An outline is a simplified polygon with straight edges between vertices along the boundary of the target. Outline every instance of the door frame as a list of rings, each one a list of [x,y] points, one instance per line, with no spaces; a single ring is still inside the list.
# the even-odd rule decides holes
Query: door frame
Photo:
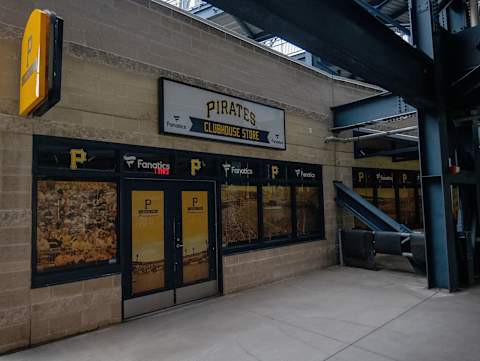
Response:
[[[223,285],[222,278],[222,264],[221,245],[219,245],[218,210],[217,182],[213,180],[159,179],[132,177],[124,177],[121,182],[120,208],[121,228],[121,238],[122,286],[122,319],[136,317],[136,315],[126,315],[125,304],[128,300],[140,299],[149,296],[161,306],[158,310],[179,304],[175,298],[176,290],[190,288],[201,289],[202,284],[216,281],[216,295],[221,294]],[[181,191],[184,186],[190,184],[194,185],[193,189],[186,188],[185,190],[195,190],[203,185],[212,195],[208,200],[209,208],[213,209],[213,213],[209,217],[212,224],[208,227],[215,250],[212,260],[215,268],[215,279],[208,281],[200,282],[178,287],[172,271],[173,265],[170,260],[165,257],[165,289],[148,291],[132,297],[131,292],[131,203],[131,192],[137,190],[156,191],[154,190],[164,191],[165,217],[173,220],[172,210],[167,208],[167,200],[173,200],[174,194],[167,194],[169,186],[175,185],[179,186],[178,198],[174,201],[180,201],[180,208],[181,213]],[[165,239],[165,252],[172,254],[176,251],[173,244],[168,245]],[[171,303],[160,296],[171,292],[173,299]],[[165,237],[173,236],[172,231],[165,232]],[[152,310],[145,313],[156,311]],[[187,300],[181,303],[191,301]]]

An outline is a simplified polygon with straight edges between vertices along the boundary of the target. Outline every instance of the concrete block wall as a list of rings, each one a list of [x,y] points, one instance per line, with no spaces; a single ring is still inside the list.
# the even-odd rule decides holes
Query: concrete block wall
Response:
[[[15,132],[0,131],[0,353],[30,345],[55,339],[120,321],[121,317],[121,291],[119,275],[68,284],[30,290],[31,270],[31,236],[32,224],[31,220],[32,158],[32,134],[23,134],[19,131]]]
[[[95,329],[121,321],[121,275],[114,275],[83,281],[48,287],[33,289],[31,295],[30,317],[31,321],[31,343],[36,344]]]
[[[223,257],[224,289],[224,294],[228,294],[255,287],[276,281],[296,276],[313,270],[327,267],[336,264],[336,252],[335,243],[330,241],[320,240],[318,241],[301,243],[293,245],[249,252]]]
[[[4,132],[0,132],[0,352],[14,348],[26,346],[29,342],[30,320],[30,267],[31,241],[31,165],[32,151],[31,136]]]

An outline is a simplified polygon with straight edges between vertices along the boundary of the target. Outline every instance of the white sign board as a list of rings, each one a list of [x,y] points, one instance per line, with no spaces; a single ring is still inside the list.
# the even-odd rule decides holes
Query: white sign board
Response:
[[[196,137],[286,150],[284,110],[264,105],[238,98],[165,79],[160,79],[160,132]]]

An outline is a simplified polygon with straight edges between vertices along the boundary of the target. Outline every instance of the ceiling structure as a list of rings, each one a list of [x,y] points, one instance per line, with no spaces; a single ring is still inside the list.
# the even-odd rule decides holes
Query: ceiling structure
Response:
[[[292,44],[228,13],[204,1],[197,1],[195,7],[187,2],[190,7],[185,9],[193,14],[213,22],[229,30],[237,33],[259,42],[281,53],[338,76],[362,80],[361,78],[342,68],[328,62],[322,59],[322,54],[311,54]],[[388,26],[407,41],[409,40],[409,31],[410,26],[409,21],[408,0],[354,0],[362,5],[373,15],[380,21]],[[179,0],[166,0],[170,3],[174,1],[180,4]]]
[[[361,78],[342,68],[324,60],[321,53],[312,54],[293,44],[260,28],[238,18],[207,2],[199,0],[164,0],[165,2],[180,8],[229,30],[256,41],[274,50],[306,64],[320,69],[334,75],[353,79],[362,80]],[[403,160],[418,159],[416,131],[411,131],[406,135],[398,134],[381,136],[382,132],[405,128],[404,121],[397,121],[401,118],[388,114],[387,121],[353,129],[355,137],[349,138],[355,145],[355,157],[359,158],[377,156],[391,156],[393,160]],[[406,41],[410,40],[409,6],[407,0],[352,0],[365,9],[383,25],[387,25],[390,29]],[[416,125],[416,113],[408,115],[408,126]],[[334,141],[344,142],[346,138],[332,137]],[[397,112],[404,117],[403,111]],[[371,135],[376,131],[378,135]]]

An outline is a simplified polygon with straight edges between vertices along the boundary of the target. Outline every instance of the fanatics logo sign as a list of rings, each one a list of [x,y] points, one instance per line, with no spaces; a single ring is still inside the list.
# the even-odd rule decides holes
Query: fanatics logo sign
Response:
[[[124,157],[123,157],[125,162],[130,169],[134,164],[136,159],[136,157],[135,156],[124,155]]]
[[[294,171],[297,178],[304,179],[312,179],[312,180],[316,179],[316,175],[315,172],[309,171],[310,172],[306,172],[302,169],[304,168],[296,168]]]
[[[229,175],[240,176],[248,176],[246,177],[253,175],[253,169],[247,167],[243,168],[238,168],[227,162],[226,162],[222,164],[225,173],[225,177],[228,177]]]
[[[147,161],[137,156],[125,154],[123,158],[125,163],[129,169],[134,169],[132,170],[138,171],[153,170],[153,173],[159,175],[170,175],[170,164],[162,161],[161,160],[152,162],[153,161]]]

